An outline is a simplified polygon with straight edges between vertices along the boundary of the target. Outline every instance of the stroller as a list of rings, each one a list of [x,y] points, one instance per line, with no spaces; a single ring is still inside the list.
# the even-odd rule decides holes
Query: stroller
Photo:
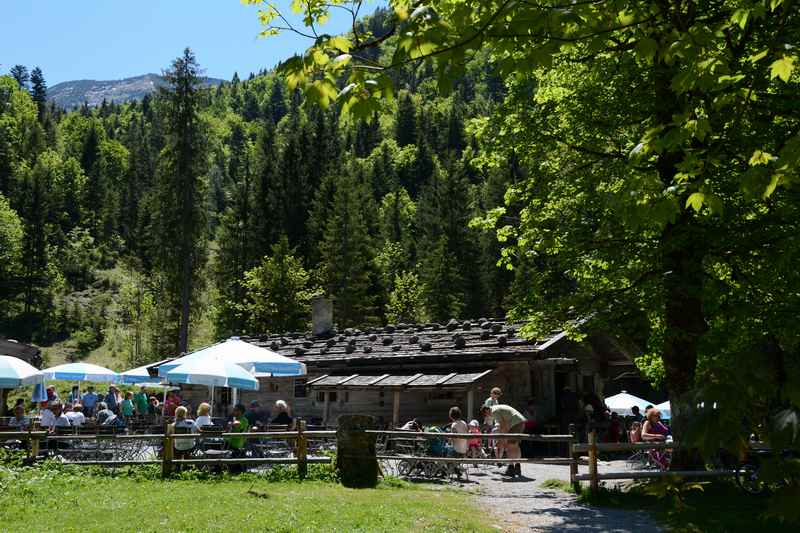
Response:
[[[398,471],[401,476],[416,476],[428,478],[451,478],[455,477],[460,479],[465,472],[461,465],[447,462],[447,463],[431,460],[435,458],[454,457],[454,451],[452,445],[448,443],[446,438],[443,434],[441,437],[429,438],[422,449],[423,457],[403,458],[398,465]],[[424,428],[425,432],[445,434],[441,427],[432,426]]]

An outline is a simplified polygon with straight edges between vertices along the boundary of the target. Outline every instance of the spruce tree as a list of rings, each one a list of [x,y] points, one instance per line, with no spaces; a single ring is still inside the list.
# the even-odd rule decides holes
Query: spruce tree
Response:
[[[277,243],[280,236],[285,234],[282,218],[279,213],[280,201],[284,194],[281,188],[282,183],[278,175],[278,150],[276,146],[276,134],[274,124],[270,119],[266,119],[257,135],[255,151],[255,183],[254,187],[256,228],[258,256],[267,255],[273,244]]]
[[[417,127],[417,118],[416,107],[413,100],[406,91],[399,99],[395,125],[395,139],[400,147],[416,143],[418,138]]]
[[[31,95],[37,107],[39,120],[44,121],[46,111],[47,97],[47,86],[42,72],[39,67],[35,67],[31,72],[30,78],[31,86]]]
[[[421,280],[425,288],[426,304],[434,319],[441,320],[455,317],[455,311],[464,310],[467,316],[481,316],[484,293],[475,232],[468,227],[472,209],[469,183],[466,177],[464,163],[450,163],[450,169],[438,167],[431,182],[424,190],[418,203],[417,215],[420,234],[419,256],[422,263]],[[442,291],[446,285],[452,295],[446,297]],[[447,308],[454,313],[449,317],[442,315]]]
[[[28,85],[30,77],[27,67],[23,65],[17,64],[10,69],[10,74],[17,82],[20,88],[24,90],[28,90]]]
[[[204,180],[207,164],[205,145],[205,128],[199,115],[201,108],[201,70],[192,51],[186,47],[182,56],[173,61],[170,69],[163,74],[167,85],[159,91],[166,110],[166,144],[159,157],[155,200],[158,206],[152,222],[155,246],[154,254],[159,270],[164,273],[164,285],[171,298],[167,305],[178,304],[179,321],[177,353],[186,352],[188,345],[191,306],[197,295],[199,277],[206,258],[205,184]]]
[[[101,125],[93,119],[82,145],[80,160],[81,166],[87,178],[83,201],[84,209],[88,216],[86,223],[94,238],[99,239],[101,234],[100,221],[100,208],[105,197],[107,185],[104,180],[104,175],[101,169],[101,155],[100,146],[104,136]]]
[[[237,310],[244,297],[244,290],[241,282],[245,272],[254,266],[258,260],[258,241],[257,236],[258,224],[253,207],[253,176],[252,151],[241,124],[236,123],[233,128],[231,139],[231,151],[229,163],[229,174],[231,181],[229,206],[221,218],[217,240],[219,247],[215,264],[215,272],[219,297],[217,324],[218,333],[228,335],[243,331],[245,324],[244,318]]]
[[[267,104],[267,115],[275,125],[288,113],[288,108],[286,102],[286,96],[283,79],[276,77],[273,80]]]
[[[331,210],[326,226],[323,240],[320,244],[321,266],[321,274],[326,292],[334,298],[335,315],[340,326],[352,326],[364,323],[375,310],[371,293],[371,268],[374,252],[366,220],[365,198],[369,195],[363,188],[363,184],[358,181],[352,169],[348,169],[338,176]]]

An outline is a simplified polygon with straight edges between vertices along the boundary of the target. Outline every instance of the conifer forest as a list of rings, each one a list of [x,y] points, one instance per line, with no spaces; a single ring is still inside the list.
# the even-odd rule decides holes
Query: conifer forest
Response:
[[[307,103],[276,73],[264,71],[208,88],[203,86],[201,60],[188,49],[165,70],[166,87],[141,101],[64,110],[48,104],[45,73],[18,64],[0,84],[0,300],[0,328],[9,336],[46,345],[62,340],[78,360],[103,344],[128,366],[185,351],[200,334],[203,342],[233,334],[306,330],[310,317],[309,299],[316,293],[335,295],[335,319],[341,327],[506,314],[515,276],[497,265],[502,250],[494,236],[469,225],[474,216],[502,204],[506,187],[519,177],[519,169],[493,170],[470,164],[482,147],[466,126],[472,118],[487,116],[503,98],[504,88],[483,57],[475,57],[452,95],[438,95],[430,68],[408,68],[396,74],[404,88],[391,108],[374,112],[368,121],[345,120],[338,111]],[[386,14],[380,11],[365,22],[378,32]]]

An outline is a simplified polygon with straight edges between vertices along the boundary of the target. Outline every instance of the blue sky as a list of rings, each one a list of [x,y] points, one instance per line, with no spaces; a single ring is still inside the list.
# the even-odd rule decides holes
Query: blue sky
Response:
[[[115,0],[4,0],[0,19],[0,74],[5,74],[15,64],[24,64],[30,69],[37,65],[42,69],[48,85],[76,79],[118,79],[152,72],[159,73],[187,46],[191,47],[208,76],[230,79],[236,70],[242,78],[262,68],[272,68],[278,61],[306,48],[307,40],[288,34],[262,39],[257,37],[260,29],[255,7],[242,5],[239,0],[141,0],[135,3]],[[325,33],[339,33],[347,28],[348,20],[339,12],[325,27]],[[372,13],[374,4],[363,10]],[[289,0],[278,2],[286,6]]]

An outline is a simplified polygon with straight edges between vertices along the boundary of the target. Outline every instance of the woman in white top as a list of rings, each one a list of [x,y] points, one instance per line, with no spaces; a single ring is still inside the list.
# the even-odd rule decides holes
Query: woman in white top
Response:
[[[209,426],[213,425],[213,421],[209,415],[210,411],[210,404],[203,402],[198,406],[197,413],[197,417],[194,423],[193,432],[198,433],[200,432],[200,428],[204,426]]]
[[[450,432],[460,434],[464,434],[468,433],[469,429],[467,425],[461,417],[461,412],[459,407],[454,406],[449,409],[449,416],[451,421]],[[464,438],[454,438],[452,441],[454,450],[456,457],[465,457],[468,450],[468,440]]]
[[[185,434],[193,431],[196,426],[194,421],[187,419],[188,411],[185,406],[179,406],[175,412],[175,423],[168,425],[168,434]],[[175,459],[181,459],[187,458],[192,449],[195,447],[195,439],[191,438],[180,438],[174,439]]]

